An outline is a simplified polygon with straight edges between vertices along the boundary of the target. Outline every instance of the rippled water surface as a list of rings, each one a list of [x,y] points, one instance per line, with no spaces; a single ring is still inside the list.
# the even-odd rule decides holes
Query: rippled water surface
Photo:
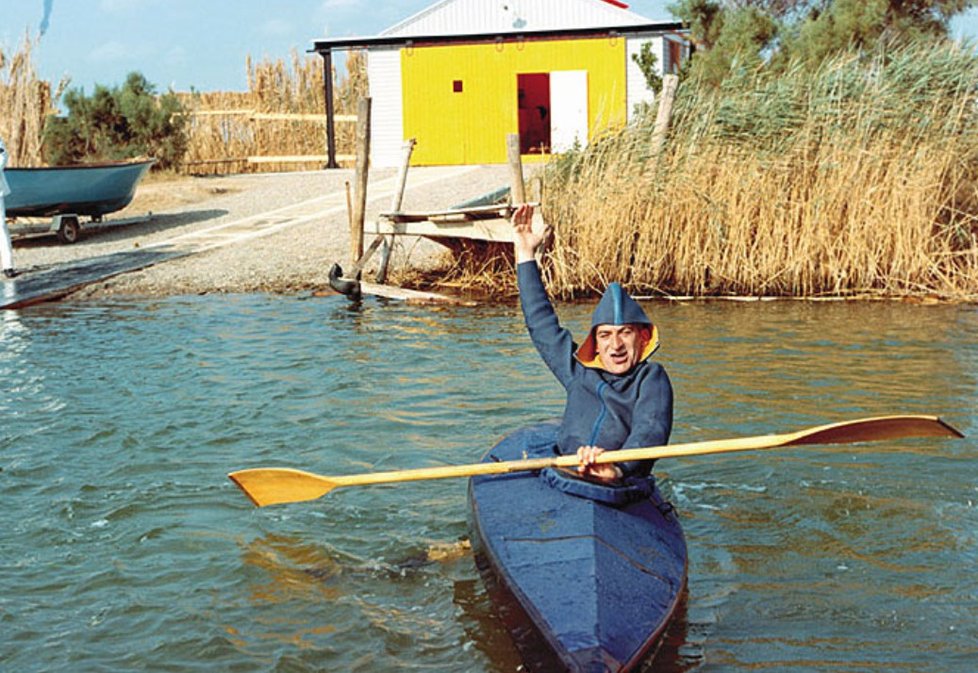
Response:
[[[356,311],[344,300],[222,295],[147,302],[44,306],[0,315],[0,496],[6,517],[0,542],[0,662],[10,671],[234,670],[239,671],[516,671],[521,665],[466,548],[465,482],[460,480],[342,489],[315,502],[255,510],[224,476],[233,469],[280,464],[330,474],[474,462],[508,430],[560,414],[562,393],[531,349],[515,306],[442,309],[370,301]],[[681,513],[690,548],[689,603],[651,669],[666,671],[974,671],[978,647],[978,453],[971,437],[962,441],[914,440],[660,461],[656,471]],[[891,413],[938,413],[972,436],[978,375],[978,312],[972,307],[777,302],[649,304],[664,341],[658,354],[677,389],[675,442],[780,432],[848,418]],[[590,306],[561,306],[566,323],[582,334]]]

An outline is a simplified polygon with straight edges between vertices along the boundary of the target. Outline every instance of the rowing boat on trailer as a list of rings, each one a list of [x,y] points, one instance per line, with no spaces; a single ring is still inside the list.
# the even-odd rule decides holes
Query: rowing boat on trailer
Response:
[[[536,629],[568,671],[631,671],[653,652],[677,608],[686,583],[687,555],[684,535],[672,506],[663,499],[652,482],[615,488],[584,482],[549,468],[544,471],[475,476],[470,479],[469,492],[473,534],[477,549],[499,581],[510,591]],[[483,462],[553,455],[558,423],[547,423],[520,430],[505,438],[484,457]]]
[[[11,190],[6,199],[7,217],[47,217],[61,214],[82,215],[97,219],[126,207],[133,199],[137,184],[155,161],[151,159],[134,161],[33,168],[9,168],[4,172]]]

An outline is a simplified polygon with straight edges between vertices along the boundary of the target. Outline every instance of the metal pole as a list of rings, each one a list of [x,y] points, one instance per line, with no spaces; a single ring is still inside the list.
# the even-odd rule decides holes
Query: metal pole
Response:
[[[325,104],[327,120],[326,128],[327,138],[327,161],[326,168],[329,169],[339,168],[336,159],[336,150],[334,120],[332,53],[330,49],[320,52],[323,59],[323,76],[325,96]]]

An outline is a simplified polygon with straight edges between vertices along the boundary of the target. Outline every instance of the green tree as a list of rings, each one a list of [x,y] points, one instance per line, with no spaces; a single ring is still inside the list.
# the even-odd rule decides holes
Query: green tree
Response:
[[[699,48],[708,51],[713,48],[722,29],[724,20],[724,7],[719,0],[679,0],[675,3],[668,6],[670,12],[686,24],[690,31],[690,37]]]
[[[681,0],[677,4],[670,6],[670,10],[690,26],[691,36],[700,48],[694,55],[691,72],[695,76],[709,83],[718,84],[730,74],[732,68],[755,68],[764,64],[765,54],[779,33],[779,24],[770,13],[750,4],[727,10],[716,0]]]
[[[978,0],[678,0],[668,9],[689,27],[691,37],[698,47],[691,66],[691,74],[716,85],[730,74],[732,68],[754,67],[764,64],[781,67],[793,60],[817,65],[830,56],[852,47],[870,51],[881,44],[892,46],[922,39],[941,39],[947,36],[950,20],[960,12],[978,5]]]
[[[899,44],[921,39],[939,39],[947,36],[949,23],[954,15],[976,4],[975,0],[834,0],[824,7],[811,9],[803,21],[798,22],[785,36],[785,56],[815,63],[850,46],[871,49],[881,42],[885,44]]]
[[[90,98],[77,88],[68,90],[62,100],[69,114],[62,117],[51,116],[47,120],[44,131],[45,156],[50,164],[67,165],[90,161],[120,160],[141,156],[150,156],[157,159],[157,168],[166,169],[179,167],[188,145],[184,110],[176,95],[171,92],[157,97],[154,87],[138,72],[129,73],[122,87],[109,88],[97,84]]]

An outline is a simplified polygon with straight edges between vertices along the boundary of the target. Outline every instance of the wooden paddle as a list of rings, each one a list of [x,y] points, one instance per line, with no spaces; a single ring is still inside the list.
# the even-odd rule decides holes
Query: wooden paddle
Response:
[[[652,447],[608,451],[598,456],[595,462],[600,463],[656,459],[805,445],[847,443],[915,437],[964,437],[962,433],[935,416],[903,415],[867,418],[814,427],[790,433],[716,440]],[[228,477],[259,507],[269,505],[318,499],[338,487],[507,473],[543,469],[549,467],[576,467],[579,463],[576,454],[543,458],[484,463],[336,476],[324,476],[288,468],[258,468],[231,472]]]

